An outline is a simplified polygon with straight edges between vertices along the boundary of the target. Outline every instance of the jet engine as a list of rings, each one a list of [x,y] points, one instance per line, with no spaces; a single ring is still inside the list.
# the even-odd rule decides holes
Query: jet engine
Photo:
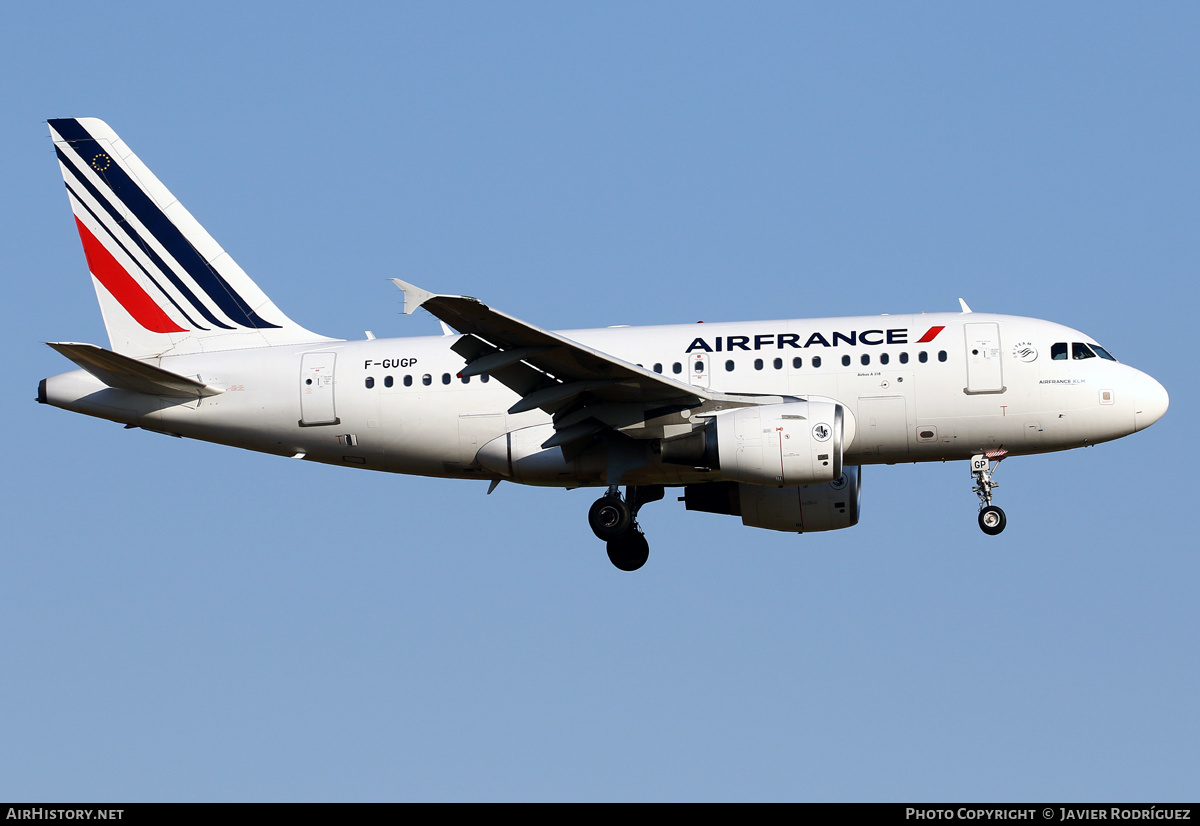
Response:
[[[686,434],[663,440],[661,450],[662,461],[719,471],[722,478],[752,485],[798,485],[833,481],[842,476],[843,447],[853,440],[854,424],[843,406],[832,400],[806,400],[732,409],[709,416],[703,425]]]
[[[836,480],[821,484],[774,487],[732,482],[717,482],[685,486],[684,503],[688,510],[741,516],[744,525],[786,532],[805,532],[834,530],[853,526],[858,523],[861,482],[861,467],[848,465]]]

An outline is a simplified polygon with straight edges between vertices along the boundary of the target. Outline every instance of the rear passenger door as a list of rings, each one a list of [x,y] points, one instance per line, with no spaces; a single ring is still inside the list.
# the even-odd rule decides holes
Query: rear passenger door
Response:
[[[303,354],[300,381],[301,403],[300,426],[316,426],[340,423],[335,411],[334,396],[335,381],[334,374],[336,354],[329,352]]]

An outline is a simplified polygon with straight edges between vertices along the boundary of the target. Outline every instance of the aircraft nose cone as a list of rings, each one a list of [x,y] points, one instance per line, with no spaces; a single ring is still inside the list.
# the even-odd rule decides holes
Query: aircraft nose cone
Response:
[[[1135,431],[1139,431],[1153,424],[1163,416],[1169,405],[1169,397],[1167,392],[1161,384],[1150,376],[1144,373],[1139,375],[1135,388]]]

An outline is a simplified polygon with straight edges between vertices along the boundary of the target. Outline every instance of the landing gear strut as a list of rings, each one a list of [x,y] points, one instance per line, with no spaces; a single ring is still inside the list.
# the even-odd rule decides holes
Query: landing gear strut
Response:
[[[649,550],[648,543],[635,517],[643,504],[663,498],[665,491],[663,486],[626,487],[625,497],[621,496],[618,486],[612,484],[604,496],[597,500],[589,509],[589,524],[596,536],[607,543],[607,553],[612,564],[622,571],[635,571],[647,562]]]
[[[1002,532],[1006,525],[1006,516],[1002,509],[991,504],[993,490],[999,486],[992,478],[1000,462],[1008,452],[1001,448],[997,450],[973,456],[971,460],[971,474],[978,484],[973,489],[980,499],[980,509],[978,519],[981,530],[987,535],[996,535]]]

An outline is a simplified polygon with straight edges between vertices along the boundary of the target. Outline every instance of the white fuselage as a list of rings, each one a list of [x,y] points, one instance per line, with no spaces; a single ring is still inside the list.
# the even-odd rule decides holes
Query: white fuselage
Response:
[[[1024,317],[966,313],[879,316],[573,330],[563,336],[673,379],[727,394],[829,398],[841,403],[853,417],[853,435],[845,449],[846,465],[965,459],[993,449],[1016,455],[1062,450],[1118,438],[1152,424],[1166,409],[1166,392],[1154,379],[1132,367],[1071,348],[1094,340],[1063,325]],[[520,397],[496,380],[457,377],[465,360],[450,349],[458,335],[328,342],[317,345],[266,347],[160,358],[157,366],[225,391],[202,399],[170,399],[109,388],[81,369],[47,379],[41,393],[49,404],[144,428],[276,454],[387,472],[463,478],[511,478],[519,482],[570,487],[605,484],[603,462],[581,457],[566,462],[556,447],[542,452],[539,446],[553,431],[550,415],[538,409],[515,414],[506,412]],[[631,484],[681,484],[720,478],[700,470],[651,460],[624,479]],[[479,450],[511,432],[506,448],[554,456],[550,462],[498,463]],[[633,437],[671,436],[688,428],[686,421],[656,433],[630,432]]]

